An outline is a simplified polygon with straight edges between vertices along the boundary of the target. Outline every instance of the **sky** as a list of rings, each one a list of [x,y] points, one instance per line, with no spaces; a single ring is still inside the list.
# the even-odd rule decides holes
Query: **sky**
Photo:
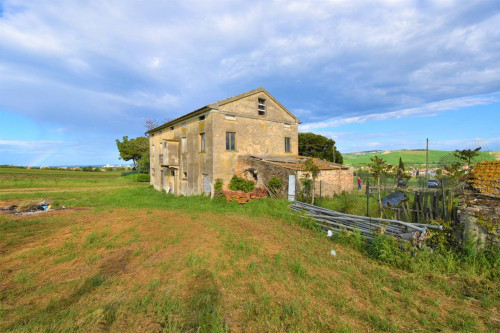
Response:
[[[489,150],[500,150],[500,0],[480,1],[425,1],[287,0],[219,1],[199,0],[143,1],[121,0],[82,1],[62,0],[0,0],[0,164],[33,165],[72,165],[123,164],[116,149],[115,138],[144,136],[146,119],[153,119],[161,123],[222,99],[263,86],[302,121],[299,131],[317,133],[334,139],[339,150],[343,153],[368,150],[423,149],[428,137],[430,149],[455,150],[480,146]]]

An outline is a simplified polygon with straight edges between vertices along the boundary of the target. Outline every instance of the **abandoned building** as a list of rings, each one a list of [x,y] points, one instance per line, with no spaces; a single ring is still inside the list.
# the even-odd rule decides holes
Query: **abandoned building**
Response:
[[[296,117],[262,87],[251,91],[210,104],[148,131],[150,139],[150,165],[151,183],[155,189],[179,195],[213,194],[213,185],[216,179],[222,179],[226,186],[234,174],[254,180],[258,186],[263,186],[273,175],[284,180],[284,187],[288,186],[288,175],[293,174],[299,177],[303,171],[300,163],[304,158],[298,156],[298,125],[301,121]],[[325,195],[330,195],[340,190],[352,190],[352,170],[343,166],[325,161],[315,160],[321,171],[317,181],[321,180]]]

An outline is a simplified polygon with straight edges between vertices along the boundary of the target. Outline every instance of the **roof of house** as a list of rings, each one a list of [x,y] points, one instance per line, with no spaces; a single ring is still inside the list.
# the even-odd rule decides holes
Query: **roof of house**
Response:
[[[199,115],[210,110],[217,109],[221,106],[243,98],[253,95],[257,93],[262,92],[266,93],[269,97],[292,117],[294,118],[297,123],[301,123],[299,119],[294,115],[285,107],[277,100],[263,87],[259,87],[259,88],[240,94],[209,104],[191,112],[179,117],[147,131],[146,133],[151,133],[171,126],[195,116]]]
[[[304,171],[304,167],[303,163],[310,157],[301,156],[297,155],[279,156],[262,156],[250,155],[254,158],[257,158],[263,162],[281,166],[282,167],[292,170],[300,171]],[[350,168],[344,165],[323,160],[316,158],[312,158],[319,170],[346,170]]]

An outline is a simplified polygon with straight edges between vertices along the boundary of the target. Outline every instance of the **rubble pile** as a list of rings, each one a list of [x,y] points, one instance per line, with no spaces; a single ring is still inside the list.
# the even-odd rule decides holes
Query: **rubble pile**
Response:
[[[263,197],[268,197],[268,190],[265,188],[255,188],[253,191],[246,193],[243,191],[241,191],[223,190],[222,193],[225,197],[228,202],[237,202],[241,204],[244,204],[256,199],[265,198]]]

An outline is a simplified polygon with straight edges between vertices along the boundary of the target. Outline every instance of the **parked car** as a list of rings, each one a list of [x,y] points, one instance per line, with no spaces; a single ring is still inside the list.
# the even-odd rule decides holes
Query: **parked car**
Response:
[[[433,179],[429,179],[427,183],[427,187],[430,188],[440,188],[441,184],[440,184],[439,180]]]
[[[397,184],[398,187],[407,187],[407,181],[400,179]]]

